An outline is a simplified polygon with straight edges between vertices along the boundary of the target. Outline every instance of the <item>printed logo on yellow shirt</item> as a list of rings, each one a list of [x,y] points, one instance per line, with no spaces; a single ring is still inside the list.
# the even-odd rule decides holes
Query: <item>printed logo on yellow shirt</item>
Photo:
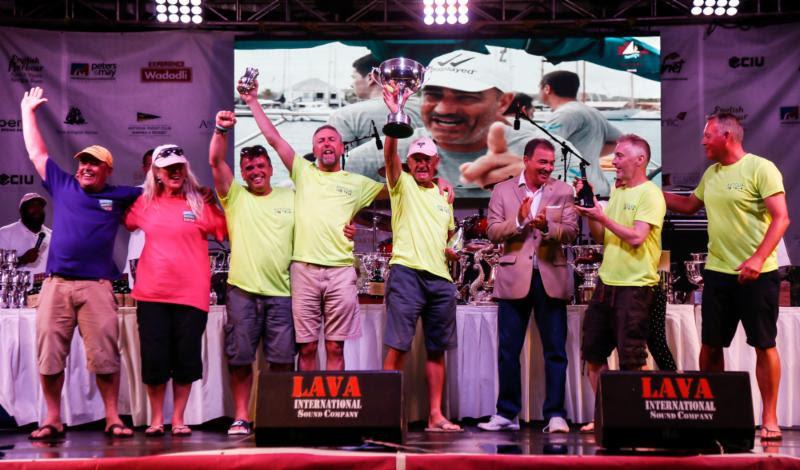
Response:
[[[352,197],[353,193],[353,189],[344,186],[338,185],[336,185],[335,188],[336,192],[338,193],[347,195],[348,197]]]
[[[637,209],[637,205],[633,203],[629,202],[625,202],[623,206],[623,210],[630,211],[636,211]]]
[[[738,191],[742,192],[746,190],[745,189],[744,184],[736,182],[731,182],[733,183],[728,183],[725,188],[729,191]]]
[[[275,208],[274,207],[273,212],[278,215],[287,214],[292,214],[293,212],[294,211],[290,208]]]

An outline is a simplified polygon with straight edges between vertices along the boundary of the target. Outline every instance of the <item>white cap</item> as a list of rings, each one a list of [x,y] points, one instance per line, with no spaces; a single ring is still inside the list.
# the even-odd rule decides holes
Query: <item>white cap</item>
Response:
[[[156,147],[153,152],[152,165],[159,168],[163,168],[175,164],[186,164],[187,160],[184,155],[182,147],[172,144],[167,144]]]
[[[36,199],[40,199],[44,204],[48,204],[47,203],[46,199],[37,193],[33,192],[29,193],[27,193],[23,195],[19,202],[18,209],[21,209],[22,205],[27,202]]]
[[[466,92],[479,92],[493,88],[497,89],[504,93],[512,90],[510,71],[507,67],[493,56],[472,51],[458,50],[435,58],[429,63],[427,80],[423,86],[438,86]]]

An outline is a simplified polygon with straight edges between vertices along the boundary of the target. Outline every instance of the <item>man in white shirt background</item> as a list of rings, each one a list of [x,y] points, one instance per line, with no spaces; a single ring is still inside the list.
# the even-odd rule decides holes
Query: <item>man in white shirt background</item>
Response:
[[[44,226],[46,200],[40,195],[36,193],[27,193],[21,199],[19,203],[20,220],[0,228],[0,249],[11,249],[16,251],[18,263],[18,269],[28,271],[34,274],[44,273],[46,269],[47,259],[51,233],[51,229]],[[38,243],[40,235],[43,235],[42,242]]]

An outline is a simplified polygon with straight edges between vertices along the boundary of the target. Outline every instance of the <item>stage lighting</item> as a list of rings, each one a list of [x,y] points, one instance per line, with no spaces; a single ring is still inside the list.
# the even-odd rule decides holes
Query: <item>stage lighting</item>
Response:
[[[203,22],[202,13],[202,0],[155,0],[156,21],[164,23],[167,22],[174,23],[191,24],[189,23],[200,24]]]
[[[726,12],[728,14],[726,15],[732,16],[736,15],[738,12],[737,8],[731,7],[732,8],[728,8]]]
[[[701,14],[702,13],[702,9],[700,6],[696,6],[691,9],[691,14],[696,16]]]
[[[434,24],[441,25],[446,23],[451,25],[460,24],[467,24],[469,20],[468,11],[468,0],[423,0],[424,23],[429,26]]]

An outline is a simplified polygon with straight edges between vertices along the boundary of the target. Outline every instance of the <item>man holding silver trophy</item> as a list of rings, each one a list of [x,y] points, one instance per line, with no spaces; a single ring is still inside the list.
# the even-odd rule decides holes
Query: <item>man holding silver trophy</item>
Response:
[[[357,277],[354,267],[353,242],[345,236],[344,229],[360,209],[368,206],[379,194],[388,195],[384,185],[363,176],[343,171],[340,160],[345,148],[337,129],[327,125],[320,126],[313,135],[313,152],[317,164],[304,160],[281,135],[266,115],[257,100],[258,84],[253,79],[251,88],[239,95],[250,109],[261,132],[289,171],[296,188],[295,201],[294,242],[291,269],[291,290],[296,342],[300,344],[299,366],[301,370],[317,370],[317,346],[324,319],[324,324],[327,370],[344,370],[343,344],[345,339],[359,336],[361,331],[356,284]]]
[[[424,127],[415,128],[409,139],[398,142],[398,153],[407,153],[409,143],[420,137],[431,137],[436,143],[441,161],[438,170],[439,176],[456,183],[457,197],[487,197],[488,193],[484,188],[517,175],[523,170],[522,157],[526,143],[534,138],[550,139],[538,129],[527,127],[517,131],[507,124],[503,114],[513,100],[511,73],[506,65],[493,56],[472,51],[458,50],[432,59],[424,71],[424,77],[418,85],[422,95],[420,111]],[[347,162],[349,171],[377,178],[379,169],[383,166],[383,156],[368,143],[351,150]],[[379,77],[385,84],[404,75],[394,67],[395,72],[388,74],[382,69]],[[561,164],[554,169],[554,178],[561,173]]]
[[[407,352],[411,349],[418,319],[422,317],[427,356],[425,369],[430,410],[426,432],[459,432],[463,429],[444,417],[441,410],[442,394],[445,377],[445,351],[456,348],[456,292],[447,265],[447,258],[456,259],[456,253],[446,245],[454,229],[453,208],[445,196],[440,193],[433,182],[439,159],[437,148],[431,139],[425,137],[414,140],[409,147],[407,158],[408,172],[404,171],[397,149],[397,139],[391,135],[408,135],[412,132],[401,106],[419,83],[421,65],[407,59],[395,59],[382,63],[382,69],[387,70],[394,66],[407,69],[394,80],[384,83],[384,100],[391,111],[388,122],[384,129],[387,136],[384,150],[387,182],[392,206],[393,249],[391,263],[392,268],[387,285],[386,298],[387,321],[384,342],[388,349],[384,364],[385,370],[402,370]]]
[[[295,346],[289,272],[293,242],[294,214],[294,192],[290,189],[271,186],[272,162],[265,148],[260,145],[242,148],[239,163],[244,186],[235,181],[233,172],[225,160],[227,149],[227,134],[237,121],[232,111],[218,111],[216,118],[216,127],[209,146],[209,160],[216,192],[225,211],[231,248],[231,257],[226,299],[225,352],[228,360],[231,388],[235,409],[234,420],[228,431],[228,435],[249,435],[252,431],[248,410],[253,375],[252,367],[259,345],[263,344],[264,355],[271,371],[286,371],[294,370]],[[249,69],[237,89],[247,93],[254,82],[245,80],[253,75]]]

